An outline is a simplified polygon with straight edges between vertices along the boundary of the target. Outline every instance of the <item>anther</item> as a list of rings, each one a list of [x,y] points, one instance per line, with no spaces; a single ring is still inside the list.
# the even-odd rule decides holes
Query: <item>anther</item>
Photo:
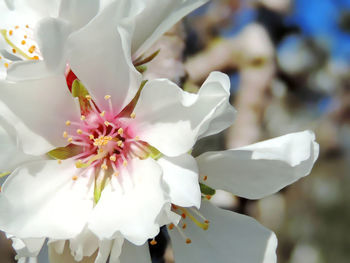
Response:
[[[136,116],[136,112],[135,114],[134,112],[130,114],[130,116],[133,120]]]
[[[100,114],[101,117],[104,117],[105,113],[105,111],[102,111]]]
[[[104,123],[107,128],[111,123],[107,121],[104,122]]]
[[[71,123],[68,119],[65,123],[66,126],[70,126],[71,124]]]
[[[187,226],[185,222],[182,227],[184,229],[186,229]]]
[[[58,160],[60,159],[57,160],[58,164],[61,164],[62,162],[62,160]]]
[[[121,147],[123,144],[122,140],[119,140],[117,143],[118,147]]]
[[[91,100],[93,98],[89,95],[87,95],[84,97],[88,100]]]
[[[188,244],[192,243],[191,239],[187,238],[186,240],[186,244]]]
[[[124,160],[123,162],[123,166],[126,167],[128,163],[127,160]]]
[[[174,224],[172,223],[168,226],[169,230],[172,230],[174,228]]]
[[[13,30],[9,30],[9,35],[12,36],[13,34]]]
[[[109,95],[105,95],[104,99],[107,100],[108,100],[112,97]]]
[[[152,245],[152,246],[157,244],[157,241],[154,239],[150,241],[150,245]]]
[[[73,138],[71,137],[66,140],[71,143],[73,140]]]
[[[33,53],[34,53],[36,47],[33,45],[28,49],[28,52],[32,54]]]
[[[21,42],[22,45],[25,45],[26,43],[25,39],[24,41],[23,39]]]
[[[9,64],[8,63],[4,63],[4,65],[7,69],[9,66]]]
[[[211,195],[207,195],[205,196],[207,200],[209,200],[213,197]]]
[[[134,140],[135,139],[137,141],[140,139],[139,136],[135,136]]]
[[[83,132],[81,129],[77,129],[76,133],[77,131],[77,134],[81,135]]]
[[[184,213],[182,213],[181,216],[183,219],[186,219],[186,214]]]
[[[118,134],[121,135],[123,135],[123,128],[119,128],[118,130]]]
[[[208,176],[204,176],[203,180],[206,181],[208,178]]]
[[[15,55],[16,51],[17,53],[16,49],[13,48],[12,51]]]
[[[113,155],[112,156],[111,155],[109,159],[114,162],[116,161],[116,157],[117,156]]]
[[[114,176],[117,177],[119,176],[119,172],[117,171],[115,171]]]
[[[81,115],[80,119],[83,121],[87,118],[83,115]]]
[[[108,168],[108,167],[105,163],[101,165],[101,167],[103,170],[107,170]]]
[[[68,136],[68,134],[65,130],[63,133],[63,138],[67,138]]]
[[[74,176],[73,175],[72,180],[76,181],[78,178],[78,176]]]
[[[89,135],[90,140],[94,140],[94,135],[92,134]]]

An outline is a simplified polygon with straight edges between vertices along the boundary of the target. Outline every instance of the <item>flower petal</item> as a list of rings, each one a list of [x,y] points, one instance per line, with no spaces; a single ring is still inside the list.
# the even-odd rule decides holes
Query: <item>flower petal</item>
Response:
[[[136,263],[134,262],[141,263],[151,263],[151,257],[149,251],[148,243],[143,244],[145,245],[140,246],[136,246],[126,240],[125,240],[123,245],[122,252],[120,258],[120,262],[123,263]]]
[[[45,241],[45,238],[36,238],[20,239],[11,235],[5,235],[12,240],[12,245],[15,250],[17,255],[15,256],[18,258],[37,257]]]
[[[240,148],[219,152],[208,152],[203,154],[196,158],[199,168],[201,174],[208,176],[205,183],[214,188],[228,191],[239,196],[251,199],[258,199],[276,192],[288,185],[309,174],[318,156],[319,151],[319,147],[315,140],[315,135],[310,131],[303,131],[305,132],[293,133]]]
[[[80,116],[78,108],[67,87],[63,76],[52,76],[44,79],[30,80],[13,83],[5,81],[0,82],[0,90],[1,94],[0,103],[3,102],[13,113],[7,111],[1,114],[9,123],[15,127],[20,141],[23,147],[23,151],[28,154],[39,155],[47,152],[53,148],[66,145],[67,143],[62,137],[62,133],[66,127],[65,126],[66,119],[77,120]]]
[[[90,257],[95,253],[99,246],[99,242],[97,238],[91,231],[86,228],[85,228],[80,234],[69,241],[69,247],[71,251],[71,253],[74,257],[76,261],[80,261],[85,257]]]
[[[127,10],[134,8],[124,0],[122,1],[116,1],[107,7],[86,26],[77,32],[71,35],[68,45],[68,56],[70,65],[73,71],[86,87],[97,103],[98,106],[108,108],[108,102],[104,98],[105,95],[111,95],[114,109],[117,113],[132,100],[138,89],[141,82],[141,76],[132,64],[130,52],[130,33],[122,25],[118,26],[117,19],[121,19],[120,14],[127,16],[131,11]],[[132,26],[130,23],[127,27]],[[125,14],[121,13],[125,10]]]
[[[207,132],[224,128],[231,124],[231,120],[218,126],[214,125],[215,128],[210,127],[211,121],[220,115],[218,112],[222,106],[228,103],[228,98],[227,87],[221,84],[221,80],[213,81],[218,76],[223,77],[223,73],[219,73],[211,75],[207,82],[203,85],[198,94],[191,94],[183,91],[175,84],[165,79],[152,80],[147,82],[141,93],[139,100],[134,110],[136,118],[130,121],[140,139],[146,141],[167,156],[177,156],[188,152],[193,146],[199,136]]]
[[[88,227],[101,239],[109,239],[119,232],[127,239],[135,244],[140,245],[144,243],[148,238],[153,238],[159,231],[158,217],[165,205],[169,203],[168,198],[164,196],[164,188],[161,176],[162,172],[157,162],[150,158],[145,160],[133,159],[129,162],[127,167],[122,169],[118,177],[113,177],[110,185],[103,190],[101,197],[94,210]]]
[[[64,253],[59,254],[55,249],[53,245],[54,244],[49,244],[49,262],[52,263],[77,263],[77,261],[75,261],[73,255],[72,257],[71,252],[67,244],[66,243],[63,252]],[[80,263],[95,263],[96,254],[91,257],[86,257],[81,260]]]
[[[55,161],[40,161],[29,163],[17,169],[9,176],[4,185],[0,197],[0,228],[5,231],[14,235],[19,238],[36,238],[47,237],[55,239],[67,239],[72,238],[82,231],[88,216],[93,207],[93,200],[92,193],[87,186],[89,178],[81,176],[76,182],[71,179],[77,172],[73,161],[66,160],[59,164]]]
[[[177,157],[163,157],[158,160],[158,164],[162,167],[163,173],[163,179],[167,184],[169,188],[169,195],[172,203],[184,207],[196,206],[198,209],[200,206],[201,198],[201,194],[198,181],[198,170],[197,165],[195,160],[190,154],[185,154]]]
[[[210,227],[205,231],[195,225],[192,221],[188,220],[185,233],[193,242],[188,245],[178,231],[174,229],[169,231],[174,251],[175,259],[176,263],[185,263],[189,262],[194,263],[209,262],[232,263],[240,263],[244,262],[255,263],[276,263],[276,254],[277,240],[275,234],[262,226],[252,218],[229,211],[218,208],[203,200],[200,212],[210,220]]]
[[[146,0],[146,7],[136,18],[135,32],[133,36],[132,47],[132,52],[137,57],[147,50],[158,38],[167,31],[182,18],[195,9],[207,2],[209,0],[182,0],[178,1],[170,0],[164,0],[160,1],[156,0]]]

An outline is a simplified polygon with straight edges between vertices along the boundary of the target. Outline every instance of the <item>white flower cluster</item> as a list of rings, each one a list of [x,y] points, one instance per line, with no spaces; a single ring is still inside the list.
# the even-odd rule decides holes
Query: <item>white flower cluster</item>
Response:
[[[204,4],[206,0],[37,0],[8,0],[0,2],[0,54],[0,115],[0,172],[2,177],[7,177],[0,194],[0,230],[5,231],[13,241],[21,263],[31,258],[34,262],[46,239],[48,241],[50,262],[85,262],[106,263],[151,262],[148,246],[156,243],[155,237],[162,226],[166,225],[173,245],[176,263],[195,263],[210,262],[275,263],[277,240],[273,233],[251,218],[215,207],[208,201],[218,188],[246,198],[257,199],[271,194],[309,174],[318,154],[318,145],[312,132],[306,131],[292,134],[240,148],[219,152],[208,152],[195,158],[190,153],[197,140],[224,130],[232,124],[236,114],[229,102],[230,81],[224,73],[212,72],[196,94],[187,93],[167,79],[144,80],[136,65],[142,65],[153,57],[143,55],[158,38],[185,15]]]

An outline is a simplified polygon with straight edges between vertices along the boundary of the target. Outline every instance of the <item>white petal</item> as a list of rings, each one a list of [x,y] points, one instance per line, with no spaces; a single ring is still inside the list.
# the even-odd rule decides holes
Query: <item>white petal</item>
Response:
[[[164,0],[160,1],[156,0],[145,0],[146,7],[136,18],[136,24],[132,44],[132,52],[137,57],[147,50],[158,38],[167,31],[182,18],[195,9],[207,2],[209,0],[181,0],[177,1],[171,0]]]
[[[13,114],[5,112],[1,114],[10,124],[14,126],[17,132],[25,153],[37,155],[45,153],[53,148],[66,145],[67,143],[62,136],[62,133],[66,128],[65,124],[66,120],[77,120],[80,116],[74,100],[68,89],[63,76],[53,76],[43,79],[32,80],[13,83],[4,81],[0,83],[1,96],[0,101],[4,103],[11,110]]]
[[[35,257],[37,257],[45,241],[45,238],[39,238],[37,239],[33,238],[23,239],[23,240],[16,237],[9,235],[5,235],[12,240],[12,245],[16,252],[18,258]]]
[[[76,261],[79,261],[83,259],[83,257],[91,257],[99,247],[99,242],[97,238],[91,231],[86,228],[79,234],[79,235],[70,240],[69,247],[71,251],[71,253],[74,257]]]
[[[186,207],[195,206],[199,208],[201,200],[201,194],[198,181],[198,170],[197,165],[195,160],[190,154],[185,154],[177,157],[163,157],[158,160],[158,164],[162,167],[163,173],[163,179],[169,187],[169,195],[172,203],[179,206]]]
[[[138,245],[142,244],[149,238],[153,238],[159,231],[158,217],[164,206],[170,201],[163,195],[164,188],[161,176],[162,172],[158,164],[153,159],[149,158],[145,160],[134,159],[129,162],[127,168],[121,170],[118,178],[112,177],[111,187],[106,187],[102,193],[101,198],[94,209],[92,217],[89,223],[89,228],[101,239],[105,238],[109,239],[119,232],[128,240]],[[118,179],[122,182],[120,185]]]
[[[111,95],[114,109],[117,113],[133,98],[137,91],[141,82],[141,75],[137,71],[132,64],[130,52],[130,32],[121,26],[117,26],[116,18],[118,10],[118,0],[110,5],[91,21],[91,23],[77,32],[71,35],[69,42],[69,60],[72,70],[87,88],[96,101],[98,106],[108,108],[108,102],[104,98],[105,95]],[[132,28],[132,23],[127,26]]]
[[[0,228],[5,231],[14,235],[20,238],[36,238],[47,237],[55,239],[67,239],[72,238],[82,231],[88,216],[93,207],[93,199],[87,185],[89,178],[80,176],[76,182],[71,178],[78,172],[72,161],[63,161],[61,165],[54,161],[37,161],[25,165],[17,169],[9,176],[4,185],[0,197]]]
[[[120,263],[120,261],[119,259],[122,252],[122,251],[124,240],[125,239],[119,236],[115,239],[114,239],[110,255],[109,263]]]
[[[205,183],[214,188],[229,191],[236,195],[251,199],[258,199],[276,192],[288,185],[309,174],[318,156],[319,151],[319,147],[315,140],[315,135],[309,131],[294,133],[240,148],[219,152],[207,152],[196,158],[200,170],[200,174],[207,175],[208,179]]]
[[[109,256],[112,248],[113,242],[112,240],[107,239],[105,240],[100,241],[99,248],[99,250],[96,258],[95,263],[106,263]]]
[[[51,243],[50,245],[49,243],[49,262],[52,263],[77,263],[77,261],[75,261],[73,255],[72,257],[71,252],[67,244],[65,246],[63,253],[57,253],[57,252]],[[96,255],[91,256],[93,257],[86,257],[81,261],[78,263],[94,263],[95,261]]]
[[[59,73],[63,74],[66,66],[64,49],[65,47],[66,41],[71,31],[70,25],[66,21],[58,19],[52,18],[45,18],[40,21],[37,27],[36,32],[36,36],[41,54],[49,71],[56,71]]]
[[[185,263],[189,262],[194,263],[210,262],[231,263],[276,263],[276,254],[277,240],[275,234],[262,226],[252,218],[229,211],[217,208],[208,202],[204,201],[200,211],[210,222],[210,226],[206,231],[198,227],[190,220],[186,219],[187,228],[184,233],[192,240],[192,244],[186,244],[183,238],[176,229],[170,230],[169,231],[174,251],[175,259],[176,263]]]
[[[93,0],[61,0],[59,12],[59,17],[68,21],[71,25],[73,30],[76,30],[88,23],[97,13],[99,8],[99,1]]]
[[[9,67],[7,71],[7,75],[6,79],[9,81],[13,81],[32,80],[37,79],[46,78],[50,76],[55,72],[50,71],[46,66],[45,62],[43,61],[35,60],[31,60],[29,61],[23,61],[15,62]]]
[[[131,121],[138,136],[149,143],[167,156],[176,156],[188,152],[193,146],[199,136],[208,131],[212,119],[219,116],[217,111],[224,105],[228,103],[228,99],[227,86],[221,85],[221,78],[217,81],[212,80],[217,76],[211,75],[210,80],[200,90],[198,94],[190,94],[182,90],[173,83],[165,79],[153,80],[147,82],[141,93],[139,100],[135,108],[136,118]],[[215,125],[215,129],[221,129],[232,123],[230,121],[219,127]],[[225,75],[221,73],[217,73],[221,77]]]
[[[122,253],[120,257],[120,263],[136,263],[134,262],[141,263],[152,263],[149,251],[148,243],[143,244],[145,245],[140,246],[136,246],[133,244],[127,241],[125,241],[122,249]]]

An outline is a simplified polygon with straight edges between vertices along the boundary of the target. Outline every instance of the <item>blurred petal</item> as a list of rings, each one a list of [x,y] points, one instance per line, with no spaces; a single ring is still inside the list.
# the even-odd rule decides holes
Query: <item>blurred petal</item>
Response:
[[[28,154],[39,155],[47,152],[53,148],[66,145],[68,143],[62,137],[62,133],[66,128],[65,124],[66,120],[74,120],[78,119],[80,115],[74,100],[67,87],[65,81],[64,76],[54,76],[43,79],[31,80],[13,83],[4,81],[0,83],[0,89],[1,95],[0,102],[3,102],[12,112],[2,112],[2,116],[16,129],[20,142],[23,147],[23,151]]]
[[[182,18],[195,9],[207,2],[209,0],[164,0],[160,1],[156,0],[145,0],[146,7],[136,18],[135,32],[133,37],[132,46],[132,54],[136,53],[135,58],[144,52],[163,34],[167,31]]]
[[[81,177],[75,181],[71,179],[77,172],[73,161],[63,161],[61,165],[54,161],[37,161],[25,165],[15,170],[8,178],[3,186],[0,198],[0,228],[5,231],[23,239],[28,238],[37,238],[46,237],[56,239],[67,239],[72,238],[82,231],[89,214],[93,207],[93,199],[88,187],[88,178]]]
[[[138,263],[152,263],[149,251],[148,242],[147,242],[141,246],[136,246],[126,240],[125,240],[122,248],[122,252],[120,258],[120,263],[133,263],[137,262]]]
[[[163,179],[167,184],[169,188],[169,195],[172,203],[184,207],[188,207],[195,206],[199,208],[201,200],[201,194],[198,182],[198,170],[197,165],[195,160],[190,154],[186,154],[176,157],[164,157],[160,158],[157,162],[162,167],[163,173]]]
[[[117,18],[119,13],[125,12],[125,16],[132,12],[127,10],[133,7],[124,0],[113,3],[107,7],[90,23],[79,31],[71,35],[68,46],[69,50],[68,57],[70,65],[73,71],[86,87],[96,101],[98,106],[108,108],[108,102],[104,98],[105,95],[111,95],[114,109],[117,113],[132,100],[138,89],[141,82],[141,76],[132,64],[130,52],[130,31],[132,31],[132,24],[128,24],[126,28],[121,26],[117,26]]]
[[[319,151],[319,147],[315,140],[315,135],[310,131],[303,131],[305,132],[293,133],[240,148],[219,152],[208,152],[203,154],[196,158],[199,168],[201,174],[209,176],[205,183],[214,188],[225,190],[239,196],[251,199],[258,199],[274,193],[286,186],[309,174],[318,156]]]
[[[49,246],[49,262],[52,263],[77,263],[77,261],[75,261],[73,255],[72,257],[71,252],[67,244],[65,246],[63,253],[59,254],[55,249],[51,243]],[[86,257],[79,263],[95,263],[95,261],[96,255],[95,255],[91,257]]]
[[[136,244],[141,246],[148,238],[152,238],[159,233],[159,217],[164,206],[169,203],[168,198],[164,196],[164,188],[161,176],[162,172],[157,162],[150,158],[144,160],[132,159],[127,166],[120,171],[118,178],[114,176],[110,184],[103,191],[101,197],[94,210],[88,227],[101,239],[110,239],[119,232],[127,239]]]
[[[134,111],[136,115],[135,120],[131,120],[137,134],[142,140],[146,141],[167,156],[177,156],[188,152],[193,146],[197,140],[198,136],[208,131],[212,119],[218,116],[217,111],[224,104],[228,103],[228,95],[226,86],[221,85],[221,79],[216,76],[223,77],[224,74],[220,73],[210,76],[210,81],[204,84],[198,94],[191,94],[183,91],[175,84],[165,79],[161,79],[148,81],[142,91],[138,102]],[[233,122],[228,121],[219,126],[214,129],[221,129]],[[213,80],[217,77],[217,81]]]
[[[9,235],[6,236],[12,240],[12,245],[16,252],[16,257],[21,258],[33,257],[37,257],[45,241],[45,238],[33,238],[23,239],[23,240],[13,236]]]
[[[276,254],[277,240],[275,234],[262,226],[252,218],[229,211],[217,208],[208,202],[203,201],[200,211],[210,222],[210,226],[206,231],[198,227],[189,219],[186,220],[187,227],[184,232],[193,242],[188,245],[176,229],[170,230],[169,233],[171,238],[174,251],[175,259],[176,263],[185,263],[189,262],[194,263],[210,262],[231,263],[241,263],[245,262],[254,263],[276,263]]]

